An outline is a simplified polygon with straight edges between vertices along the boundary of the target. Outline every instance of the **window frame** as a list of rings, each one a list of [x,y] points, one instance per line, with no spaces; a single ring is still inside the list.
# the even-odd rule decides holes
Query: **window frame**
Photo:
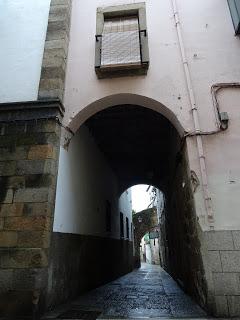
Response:
[[[97,8],[96,28],[95,43],[95,71],[99,79],[113,77],[125,76],[134,75],[146,75],[149,65],[148,33],[147,31],[146,14],[146,6],[144,1],[140,3],[128,4],[122,5],[103,7]],[[139,31],[140,49],[141,63],[138,68],[130,66],[126,64],[126,68],[122,66],[118,68],[117,67],[105,69],[101,67],[101,55],[102,37],[104,25],[104,19],[108,18],[112,18],[122,16],[132,16],[134,15],[138,16],[139,24]]]
[[[232,20],[235,31],[235,35],[240,35],[240,0],[228,0],[228,4]]]
[[[130,240],[128,239],[130,239],[129,235],[130,237],[130,233],[129,230],[130,232],[129,227],[129,219],[130,218],[126,217],[126,239]]]
[[[124,235],[125,237],[124,232],[124,215],[121,211],[120,213],[120,239],[124,239]]]

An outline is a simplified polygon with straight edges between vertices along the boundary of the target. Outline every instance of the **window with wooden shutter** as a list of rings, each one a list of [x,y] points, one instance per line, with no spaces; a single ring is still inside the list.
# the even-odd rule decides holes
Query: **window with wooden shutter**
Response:
[[[146,16],[145,3],[139,3],[133,4],[101,8],[98,8],[97,13],[97,18],[95,56],[95,70],[98,78],[116,77],[120,76],[139,75],[143,75],[147,74],[149,64],[148,43],[148,37],[146,25]]]

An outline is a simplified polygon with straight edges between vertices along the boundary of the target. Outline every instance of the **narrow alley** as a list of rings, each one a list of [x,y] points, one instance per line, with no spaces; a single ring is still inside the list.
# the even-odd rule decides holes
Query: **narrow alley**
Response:
[[[43,316],[41,320],[54,319],[122,319],[131,318],[135,319],[150,318],[202,318],[206,317],[205,312],[188,296],[182,291],[174,280],[159,266],[147,264],[142,264],[142,267],[118,279],[78,297],[77,299],[70,303],[61,306]]]

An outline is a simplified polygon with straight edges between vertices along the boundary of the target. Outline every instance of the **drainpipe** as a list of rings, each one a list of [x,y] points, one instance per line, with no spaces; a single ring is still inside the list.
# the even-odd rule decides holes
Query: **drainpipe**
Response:
[[[207,218],[210,225],[210,229],[214,228],[213,224],[214,222],[212,203],[212,200],[210,196],[207,176],[205,156],[203,148],[203,143],[201,135],[201,131],[199,122],[199,118],[197,106],[192,83],[189,67],[186,55],[180,22],[176,0],[171,0],[173,11],[176,27],[181,55],[182,60],[183,64],[187,88],[194,122],[194,127],[196,135],[197,147],[199,160],[202,185],[204,197],[205,207],[207,214]]]

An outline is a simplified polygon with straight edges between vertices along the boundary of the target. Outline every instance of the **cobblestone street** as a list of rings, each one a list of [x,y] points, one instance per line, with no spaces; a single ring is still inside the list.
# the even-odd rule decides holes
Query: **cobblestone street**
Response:
[[[45,315],[42,319],[110,319],[133,318],[206,318],[205,312],[196,304],[192,300],[192,299],[183,292],[172,278],[162,269],[158,266],[154,265],[143,264],[141,268],[130,273],[106,285],[100,287],[85,294],[80,296],[70,304],[62,306],[51,312]]]

